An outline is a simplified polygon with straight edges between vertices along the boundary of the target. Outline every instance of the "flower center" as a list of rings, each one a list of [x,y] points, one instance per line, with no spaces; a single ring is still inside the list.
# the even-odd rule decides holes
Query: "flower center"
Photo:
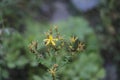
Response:
[[[53,38],[50,34],[49,38],[52,42]]]

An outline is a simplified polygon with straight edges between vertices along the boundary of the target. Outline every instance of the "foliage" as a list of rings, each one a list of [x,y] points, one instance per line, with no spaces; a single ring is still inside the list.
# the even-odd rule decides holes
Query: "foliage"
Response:
[[[43,36],[44,31],[48,30],[48,29],[50,25],[47,25],[50,23],[45,23],[45,24],[29,20],[28,16],[37,17],[38,19],[38,13],[40,17],[41,15],[42,14],[47,15],[43,13],[45,12],[38,12],[41,11],[41,4],[44,0],[1,0],[0,3],[0,56],[0,70],[2,74],[0,75],[0,79],[2,80],[6,79],[15,80],[50,80],[51,76],[47,73],[47,69],[44,65],[38,64],[34,55],[29,53],[27,44],[28,45],[31,41],[35,40],[39,43],[38,47],[39,47],[44,44],[43,42],[44,34]],[[120,62],[120,52],[119,48],[120,38],[119,36],[120,32],[120,23],[119,25],[120,17],[120,13],[119,15],[120,10],[119,5],[120,1],[110,0],[101,0],[102,4],[98,7],[98,11],[97,15],[100,11],[100,16],[99,15],[98,19],[100,18],[100,25],[93,28],[96,30],[96,33],[91,29],[88,23],[84,19],[80,17],[76,18],[72,18],[65,21],[56,23],[56,24],[59,28],[61,34],[64,38],[69,39],[68,35],[69,36],[70,36],[74,34],[79,37],[80,40],[86,43],[86,50],[79,55],[79,56],[75,58],[69,63],[64,67],[61,68],[61,71],[58,72],[58,78],[62,80],[87,80],[85,79],[92,80],[98,80],[104,77],[105,76],[105,72],[102,66],[103,62],[100,55],[99,56],[100,50],[102,55],[105,60],[105,64],[110,63],[114,63],[115,61],[115,66],[117,66],[117,70],[118,76],[120,73],[120,68],[119,70]],[[85,13],[85,17],[86,15],[90,16],[89,13],[93,12],[92,14],[97,11],[94,9],[89,12]],[[53,0],[47,0],[49,5],[51,1],[55,1]],[[72,10],[72,13],[74,13],[74,10]],[[19,30],[22,34],[18,32],[17,32]],[[99,38],[99,43],[97,39],[97,38]],[[47,13],[51,16],[49,12]],[[25,18],[26,18],[27,16],[27,22]]]
[[[16,78],[12,75],[16,74],[11,72],[11,70],[17,71],[16,70],[24,71],[21,73],[17,73],[17,75],[21,75],[22,74],[24,75],[27,74],[27,76],[25,76],[25,80],[50,80],[51,78],[51,76],[47,73],[46,73],[48,68],[47,68],[43,65],[38,63],[34,55],[29,53],[27,48],[28,43],[34,40],[38,40],[39,45],[38,46],[39,48],[42,44],[43,46],[43,38],[45,38],[43,34],[44,31],[48,30],[48,25],[45,25],[37,23],[33,21],[27,20],[26,24],[27,26],[25,34],[25,36],[23,36],[16,31],[16,30],[9,28],[5,28],[5,30],[3,30],[4,35],[1,35],[1,50],[0,57],[2,57],[1,63],[0,64],[3,64],[0,67],[1,68],[3,73],[2,76],[3,77],[8,79],[10,78],[13,80],[18,79],[17,78],[21,79],[24,79],[22,75],[22,77],[18,77]],[[67,80],[87,80],[85,79],[94,80],[92,79],[97,80],[102,79],[105,75],[104,69],[102,67],[102,62],[101,58],[99,54],[99,45],[97,41],[96,36],[93,32],[91,28],[89,27],[87,22],[82,18],[72,18],[65,22],[57,23],[58,26],[61,34],[65,36],[62,36],[67,38],[65,39],[69,39],[68,35],[69,36],[72,36],[70,35],[74,34],[80,38],[80,40],[86,43],[86,50],[83,52],[79,54],[80,55],[72,59],[72,61],[65,66],[61,68],[58,72],[58,76],[57,77],[58,79]],[[34,28],[33,26],[34,23]]]
[[[30,0],[14,0],[16,1],[10,0],[1,0],[0,3],[0,17],[2,17],[2,24],[6,25],[3,27],[10,27],[18,29],[20,31],[24,31],[24,29],[21,29],[23,30],[20,29],[25,27],[24,25],[24,23],[25,25],[24,20],[27,15],[31,15],[29,12],[32,10],[36,10],[37,7],[38,8],[42,1],[43,0],[34,0],[36,1]],[[33,13],[32,16],[34,16]],[[34,11],[36,12],[38,11]]]
[[[74,62],[70,63],[67,67],[62,70],[64,71],[65,69],[65,72],[62,73],[62,76],[65,76],[61,79],[66,80],[75,80],[73,79],[80,80],[78,79],[83,80],[87,80],[85,79],[92,80],[97,80],[103,77],[104,77],[105,73],[103,68],[102,67],[102,63],[99,53],[99,46],[96,36],[90,27],[88,27],[88,23],[82,18],[78,19],[80,18],[73,18],[69,20],[68,21],[66,25],[64,22],[63,22],[61,26],[66,28],[61,29],[64,30],[61,32],[65,32],[69,35],[71,33],[73,33],[80,37],[84,42],[85,40],[86,45],[86,49],[85,52],[79,54],[81,55],[76,59],[75,60]],[[65,75],[70,76],[66,78]],[[70,24],[71,23],[73,24]],[[64,31],[65,30],[67,31]]]
[[[119,80],[120,70],[119,68],[120,64],[119,65],[120,59],[120,49],[119,51],[120,46],[119,43],[120,45],[120,36],[119,38],[120,32],[120,26],[119,28],[120,24],[119,25],[120,17],[120,8],[119,10],[120,4],[119,6],[120,2],[120,1],[110,0],[102,0],[104,1],[104,5],[103,3],[100,9],[100,18],[102,22],[101,23],[101,31],[100,29],[99,31],[99,27],[95,27],[98,28],[97,30],[97,34],[99,39],[101,43],[101,53],[104,58],[105,62],[105,64],[111,63],[111,64],[116,66],[116,68],[117,68],[115,73],[113,74],[118,75],[117,79]],[[108,74],[109,76],[109,73]]]
[[[73,18],[69,19],[65,24],[64,22],[58,23],[57,24],[62,35],[64,35],[63,37],[67,38],[68,39],[71,34],[74,34],[78,36],[81,40],[85,42],[87,46],[85,47],[87,47],[85,51],[81,53],[80,54],[78,57],[74,57],[72,61],[72,62],[69,63],[65,66],[67,67],[63,67],[59,70],[58,71],[58,79],[67,80],[75,80],[73,79],[80,80],[78,79],[85,80],[87,79],[92,80],[97,80],[103,78],[105,76],[105,72],[103,68],[102,67],[102,62],[101,58],[99,54],[99,45],[96,38],[96,35],[95,35],[90,27],[88,27],[88,23],[82,18],[78,19],[80,18]],[[50,75],[49,77],[48,73],[44,73],[46,74],[41,77],[38,75],[34,76],[35,80],[40,79],[38,80],[47,79],[47,76],[50,80]],[[63,51],[62,53],[64,53]],[[48,64],[50,64],[49,62]]]
[[[1,40],[0,47],[1,47],[0,50],[1,48],[0,52],[1,50],[0,55],[1,59],[0,62],[1,66],[0,67],[1,68],[3,73],[2,72],[2,76],[3,80],[5,78],[9,78],[11,74],[10,70],[19,69],[24,69],[25,66],[31,62],[30,65],[31,63],[31,67],[32,66],[36,65],[35,60],[34,62],[33,58],[30,58],[27,53],[28,53],[27,49],[26,48],[24,37],[16,31],[14,29],[10,28],[3,28],[5,29],[1,29],[1,33],[0,37],[1,35],[0,40]]]

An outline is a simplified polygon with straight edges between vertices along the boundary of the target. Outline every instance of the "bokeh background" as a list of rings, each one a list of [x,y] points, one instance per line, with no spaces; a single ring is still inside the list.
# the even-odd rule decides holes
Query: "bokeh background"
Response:
[[[78,35],[81,40],[86,42],[86,49],[80,56],[65,67],[59,72],[58,77],[59,80],[120,80],[120,1],[118,0],[0,0],[0,80],[51,80],[51,76],[46,73],[45,68],[45,67],[39,64],[36,60],[34,55],[29,52],[28,48],[28,44],[33,40],[37,40],[41,45],[41,41],[43,38],[45,30],[46,31],[51,27],[54,25],[58,26],[60,30],[60,33],[66,36],[69,36],[73,34]]]

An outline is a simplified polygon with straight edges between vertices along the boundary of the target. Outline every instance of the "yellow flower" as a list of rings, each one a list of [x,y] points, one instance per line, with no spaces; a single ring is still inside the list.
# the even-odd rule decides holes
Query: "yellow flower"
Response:
[[[79,38],[74,36],[70,38],[70,41],[73,43]]]
[[[53,38],[53,36],[52,35],[48,35],[48,38],[46,39],[44,39],[46,46],[50,44],[54,46],[57,44],[54,42],[59,40],[57,38]]]

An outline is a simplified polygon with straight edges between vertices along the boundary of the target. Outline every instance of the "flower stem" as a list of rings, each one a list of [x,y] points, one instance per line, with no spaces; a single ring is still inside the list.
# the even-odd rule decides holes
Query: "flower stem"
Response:
[[[53,80],[57,80],[56,79],[55,75],[52,75]]]

